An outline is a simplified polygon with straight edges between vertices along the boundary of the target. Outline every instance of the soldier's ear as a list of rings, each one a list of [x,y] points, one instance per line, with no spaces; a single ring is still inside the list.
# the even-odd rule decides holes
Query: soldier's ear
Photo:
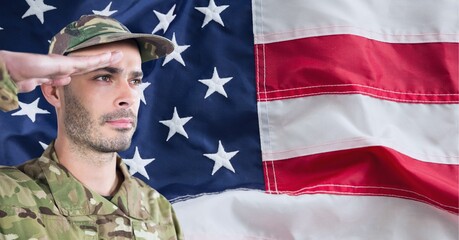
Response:
[[[62,95],[63,87],[51,86],[53,85],[46,84],[42,84],[41,87],[42,92],[47,101],[56,108],[60,108],[61,106]]]

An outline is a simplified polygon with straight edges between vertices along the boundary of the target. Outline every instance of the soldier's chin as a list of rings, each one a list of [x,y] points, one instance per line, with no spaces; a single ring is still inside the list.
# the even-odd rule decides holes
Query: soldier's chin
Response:
[[[124,142],[120,143],[117,147],[119,148],[116,151],[116,152],[128,150],[131,145],[132,139],[130,139],[126,142]]]
[[[131,145],[131,140],[129,143],[124,146],[123,146],[118,150],[116,152],[124,151],[128,149],[129,149],[129,148]]]
[[[131,138],[127,138],[123,139],[117,138],[119,139],[105,141],[97,143],[92,146],[96,151],[107,153],[124,151],[128,149],[130,147],[131,143]]]

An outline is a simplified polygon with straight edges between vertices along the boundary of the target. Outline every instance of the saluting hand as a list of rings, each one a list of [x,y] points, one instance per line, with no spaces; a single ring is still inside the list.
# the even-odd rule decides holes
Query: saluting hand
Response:
[[[105,67],[118,62],[122,57],[122,53],[118,51],[104,53],[92,56],[66,56],[50,54],[49,55],[39,54],[25,53],[6,51],[0,51],[0,57],[4,62],[9,74],[14,81],[17,87],[19,92],[28,92],[33,90],[37,85],[44,84],[50,84],[54,86],[62,86],[70,83],[71,76],[85,73],[96,69]]]

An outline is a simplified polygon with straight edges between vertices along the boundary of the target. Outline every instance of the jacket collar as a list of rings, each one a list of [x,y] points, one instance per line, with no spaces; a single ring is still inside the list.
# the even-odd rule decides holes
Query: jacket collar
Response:
[[[51,143],[39,159],[38,162],[41,168],[57,207],[60,213],[65,216],[107,215],[112,214],[131,217],[136,219],[143,220],[147,219],[150,215],[146,207],[143,206],[142,202],[148,202],[147,198],[152,196],[145,196],[145,192],[149,192],[146,184],[134,178],[130,175],[126,166],[123,162],[120,156],[117,156],[117,170],[121,172],[124,177],[124,180],[119,189],[110,201],[99,194],[87,188],[72,175],[64,166],[59,163],[54,147],[54,143]]]

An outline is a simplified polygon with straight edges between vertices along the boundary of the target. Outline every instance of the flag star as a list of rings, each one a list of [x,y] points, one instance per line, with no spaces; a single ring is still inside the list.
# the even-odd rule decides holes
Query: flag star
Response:
[[[25,103],[19,102],[20,110],[12,114],[12,116],[19,116],[26,115],[30,118],[32,122],[35,122],[36,116],[36,114],[48,114],[50,113],[46,110],[42,109],[38,107],[38,103],[40,98],[37,98],[35,101],[29,104]]]
[[[175,19],[176,15],[174,14],[173,13],[175,9],[176,5],[174,4],[167,14],[163,14],[154,10],[153,11],[155,15],[156,15],[160,22],[158,24],[154,29],[152,32],[152,33],[156,33],[158,31],[162,29],[164,34],[166,32],[169,26],[174,19]]]
[[[49,145],[42,142],[40,140],[39,143],[44,150],[46,150],[48,146]]]
[[[175,33],[173,33],[173,35],[172,40],[171,40],[175,47],[173,51],[173,52],[166,56],[162,65],[163,66],[173,59],[174,59],[180,63],[184,66],[186,66],[184,61],[181,56],[181,53],[187,49],[191,45],[178,45],[177,41],[176,40]]]
[[[1,28],[0,26],[0,30],[3,30],[2,26]]]
[[[112,2],[110,2],[102,11],[92,10],[93,13],[99,15],[106,16],[110,16],[118,11],[116,10],[110,10]]]
[[[199,11],[205,15],[205,19],[204,20],[201,28],[202,28],[207,25],[210,21],[214,20],[215,21],[221,25],[224,26],[224,24],[220,16],[220,12],[221,13],[230,5],[226,5],[216,6],[214,0],[210,0],[209,3],[208,7],[195,7],[195,9]]]
[[[22,17],[23,20],[24,18],[35,14],[42,24],[44,23],[44,12],[56,9],[56,7],[44,4],[44,0],[25,0],[28,4],[29,5],[29,9],[26,11]]]
[[[174,111],[172,119],[160,121],[160,122],[168,127],[169,127],[169,131],[168,136],[166,140],[167,141],[176,133],[178,133],[188,138],[188,136],[184,128],[184,125],[193,117],[188,117],[180,118],[177,112],[176,106],[175,108],[174,106]]]
[[[145,104],[147,104],[145,98],[144,92],[147,87],[151,85],[152,84],[148,82],[144,82],[140,84],[137,89],[138,89],[141,99],[141,101]]]
[[[211,79],[207,79],[197,80],[200,82],[208,86],[208,89],[204,98],[206,98],[215,92],[217,92],[226,97],[227,97],[226,91],[225,90],[223,86],[232,79],[232,77],[222,78],[220,78],[217,70],[215,66],[214,69],[213,75]]]
[[[149,176],[145,168],[150,163],[155,160],[154,158],[148,159],[142,159],[139,153],[138,148],[136,146],[134,155],[132,159],[123,159],[123,160],[127,166],[128,164],[130,174],[133,175],[138,172],[146,178],[149,179]]]
[[[227,152],[225,150],[220,140],[219,139],[219,144],[218,148],[217,153],[211,154],[202,154],[215,162],[213,168],[212,175],[214,175],[216,171],[220,169],[222,166],[235,173],[235,171],[230,161],[239,151]]]

